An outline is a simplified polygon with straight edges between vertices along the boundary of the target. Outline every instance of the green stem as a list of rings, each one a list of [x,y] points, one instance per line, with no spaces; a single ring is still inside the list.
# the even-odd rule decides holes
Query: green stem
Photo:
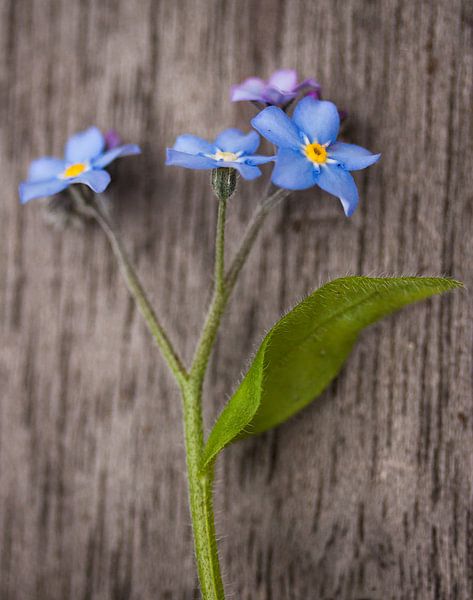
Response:
[[[273,207],[289,193],[284,190],[280,190],[265,200],[255,214],[227,275],[225,275],[224,257],[225,223],[227,198],[220,197],[218,211],[215,258],[215,279],[213,296],[191,366],[187,391],[183,394],[190,505],[193,525],[195,549],[203,600],[224,600],[224,593],[218,557],[212,500],[213,463],[203,474],[201,468],[201,458],[204,447],[202,412],[202,389],[207,367],[223,314],[237,279],[266,216]]]
[[[188,480],[189,500],[193,529],[194,545],[199,578],[203,600],[224,600],[224,592],[219,563],[215,528],[212,495],[213,475],[213,465],[203,474],[201,470],[201,458],[204,446],[202,419],[201,382],[192,378],[183,394],[185,434]]]
[[[106,235],[114,253],[127,286],[151,333],[173,375],[181,387],[187,382],[188,375],[184,366],[162,326],[128,257],[115,229],[99,202],[94,199],[88,202],[75,186],[71,186],[69,190],[76,201],[80,212],[95,219]]]
[[[253,216],[242,241],[238,250],[227,272],[225,279],[226,288],[228,296],[230,296],[238,278],[239,274],[245,263],[266,217],[275,206],[290,194],[289,190],[279,189],[264,200],[256,210]]]
[[[240,272],[244,265],[264,220],[271,209],[290,192],[279,190],[265,199],[255,213],[230,267],[225,274],[225,225],[227,201],[234,189],[234,174],[228,169],[220,169],[213,173],[214,190],[219,198],[215,252],[215,276],[213,296],[196,349],[190,370],[187,372],[160,323],[129,260],[116,232],[98,199],[88,202],[75,186],[69,188],[76,201],[79,211],[94,218],[105,232],[120,266],[129,290],[133,297],[182,392],[190,507],[193,526],[195,552],[203,600],[224,600],[224,592],[219,563],[213,510],[212,491],[214,472],[213,464],[203,473],[201,469],[201,459],[204,448],[204,440],[202,410],[202,388],[208,364],[223,314]]]
[[[191,379],[200,380],[202,385],[208,362],[213,346],[220,323],[228,298],[227,286],[225,280],[224,253],[225,226],[227,199],[219,199],[217,223],[217,228],[215,252],[215,263],[214,290],[212,299],[194,355],[190,372]]]
[[[193,526],[195,551],[203,600],[224,600],[224,592],[218,557],[212,500],[213,464],[205,473],[201,473],[201,458],[204,447],[202,408],[202,387],[208,363],[225,305],[227,296],[224,278],[224,260],[225,226],[227,198],[219,198],[216,242],[215,251],[215,270],[214,293],[190,370],[188,383],[183,394],[186,447],[189,489],[189,499]]]

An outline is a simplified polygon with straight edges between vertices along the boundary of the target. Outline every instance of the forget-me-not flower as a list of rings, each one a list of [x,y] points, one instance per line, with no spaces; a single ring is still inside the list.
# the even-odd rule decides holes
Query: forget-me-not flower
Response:
[[[78,183],[87,185],[95,192],[103,192],[107,187],[110,181],[110,175],[104,168],[118,157],[140,153],[140,148],[136,145],[132,144],[117,146],[105,152],[105,140],[100,130],[94,126],[84,131],[73,135],[66,144],[64,159],[55,158],[46,156],[32,161],[29,170],[28,179],[19,185],[19,194],[21,203],[25,203],[33,199],[52,195],[62,191],[71,185]]]
[[[297,82],[297,71],[289,69],[275,71],[267,82],[262,79],[254,77],[248,78],[240,84],[232,86],[231,91],[231,101],[252,101],[261,102],[270,105],[283,106],[295,99],[301,91],[308,91],[314,95],[320,95],[320,85],[313,79],[307,79],[299,84]]]
[[[112,149],[122,144],[122,139],[119,133],[114,129],[110,129],[104,133],[105,146],[107,150]]]
[[[168,148],[167,153],[166,165],[171,165],[194,169],[211,169],[224,167],[236,169],[244,179],[251,180],[261,175],[261,170],[256,166],[272,161],[274,157],[254,155],[260,143],[260,137],[254,130],[247,134],[235,128],[231,128],[221,132],[213,142],[209,142],[197,136],[185,134],[178,137],[172,149]]]
[[[297,190],[306,189],[316,185],[339,198],[348,217],[352,215],[358,203],[358,191],[354,180],[349,171],[364,169],[379,160],[381,154],[374,154],[359,146],[336,141],[340,124],[340,117],[337,108],[332,102],[316,100],[306,96],[296,105],[292,118],[288,117],[280,108],[272,106],[264,109],[252,120],[253,127],[266,138],[278,147],[272,178],[274,184],[284,189]]]

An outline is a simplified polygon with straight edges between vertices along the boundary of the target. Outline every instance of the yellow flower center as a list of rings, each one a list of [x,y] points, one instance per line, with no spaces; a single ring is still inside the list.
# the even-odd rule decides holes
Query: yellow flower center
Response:
[[[87,165],[84,163],[75,163],[66,168],[63,172],[61,176],[64,178],[72,178],[76,177],[81,174],[85,171],[87,170]]]
[[[218,151],[214,154],[213,158],[218,161],[233,162],[237,160],[239,158],[238,154],[230,152],[220,151],[222,150],[216,150]]]
[[[304,149],[306,157],[311,161],[317,164],[324,164],[327,160],[327,152],[326,147],[318,143],[314,142],[306,145]]]

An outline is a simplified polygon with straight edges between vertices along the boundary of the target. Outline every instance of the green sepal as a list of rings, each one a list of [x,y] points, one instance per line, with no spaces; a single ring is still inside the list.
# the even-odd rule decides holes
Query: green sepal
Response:
[[[221,200],[228,200],[235,191],[237,183],[237,172],[234,168],[222,167],[211,170],[211,182],[214,193]]]

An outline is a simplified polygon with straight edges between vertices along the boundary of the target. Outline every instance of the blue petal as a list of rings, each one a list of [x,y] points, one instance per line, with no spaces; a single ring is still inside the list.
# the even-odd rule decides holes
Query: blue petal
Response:
[[[213,154],[215,151],[215,146],[200,137],[188,134],[185,134],[178,137],[173,147],[174,150],[190,154]]]
[[[338,165],[326,165],[321,168],[319,177],[317,182],[320,187],[326,191],[338,197],[342,204],[346,215],[351,216],[356,208],[358,203],[358,191],[354,180],[350,173],[342,167]]]
[[[61,159],[53,157],[42,157],[31,162],[28,174],[28,181],[32,182],[49,180],[55,177],[65,169],[65,162]]]
[[[96,168],[100,169],[105,167],[118,157],[132,155],[140,154],[141,150],[139,146],[132,144],[127,145],[119,146],[112,149],[106,152],[91,162],[95,169]]]
[[[236,153],[241,152],[245,154],[251,154],[257,150],[260,142],[260,137],[254,130],[247,134],[238,129],[231,128],[226,130],[225,130],[218,135],[215,141],[215,146],[223,151]]]
[[[309,138],[311,142],[317,142],[321,144],[330,143],[336,140],[339,131],[340,123],[340,119],[338,111],[336,107],[332,102],[316,100],[310,97],[304,97],[297,105],[294,110],[293,119],[295,123]]]
[[[236,169],[244,179],[248,180],[252,180],[258,178],[262,173],[258,167],[243,163],[234,163],[228,163],[228,165]]]
[[[171,149],[167,149],[166,165],[179,166],[192,169],[211,169],[219,165],[216,160],[205,157],[178,151]]]
[[[71,164],[83,162],[88,162],[102,153],[105,146],[105,141],[103,135],[97,127],[92,127],[84,131],[73,135],[67,142],[65,150],[65,156],[66,162]]]
[[[363,169],[377,162],[382,154],[373,154],[366,149],[357,145],[340,142],[336,142],[328,147],[328,156],[334,159],[343,165],[348,170],[356,170]]]
[[[245,164],[252,165],[258,165],[265,164],[269,162],[274,161],[276,157],[274,156],[273,156],[252,155],[248,156],[245,156],[244,159]]]
[[[262,135],[271,142],[282,148],[291,148],[296,149],[301,145],[301,141],[298,129],[285,113],[278,107],[272,106],[263,110],[255,117],[251,121],[252,126]]]
[[[91,188],[95,192],[100,193],[104,191],[107,187],[110,182],[111,178],[109,173],[104,170],[93,169],[86,172],[79,176],[69,180],[69,184],[81,183],[86,185]]]
[[[52,179],[33,182],[22,182],[19,186],[20,203],[24,204],[32,199],[50,196],[59,192],[68,187],[69,183],[68,181],[55,178]]]
[[[300,152],[285,148],[280,150],[277,155],[275,167],[272,173],[272,182],[279,187],[286,189],[295,190],[307,189],[315,185],[317,181],[318,173],[317,169],[313,163],[303,156]]]

